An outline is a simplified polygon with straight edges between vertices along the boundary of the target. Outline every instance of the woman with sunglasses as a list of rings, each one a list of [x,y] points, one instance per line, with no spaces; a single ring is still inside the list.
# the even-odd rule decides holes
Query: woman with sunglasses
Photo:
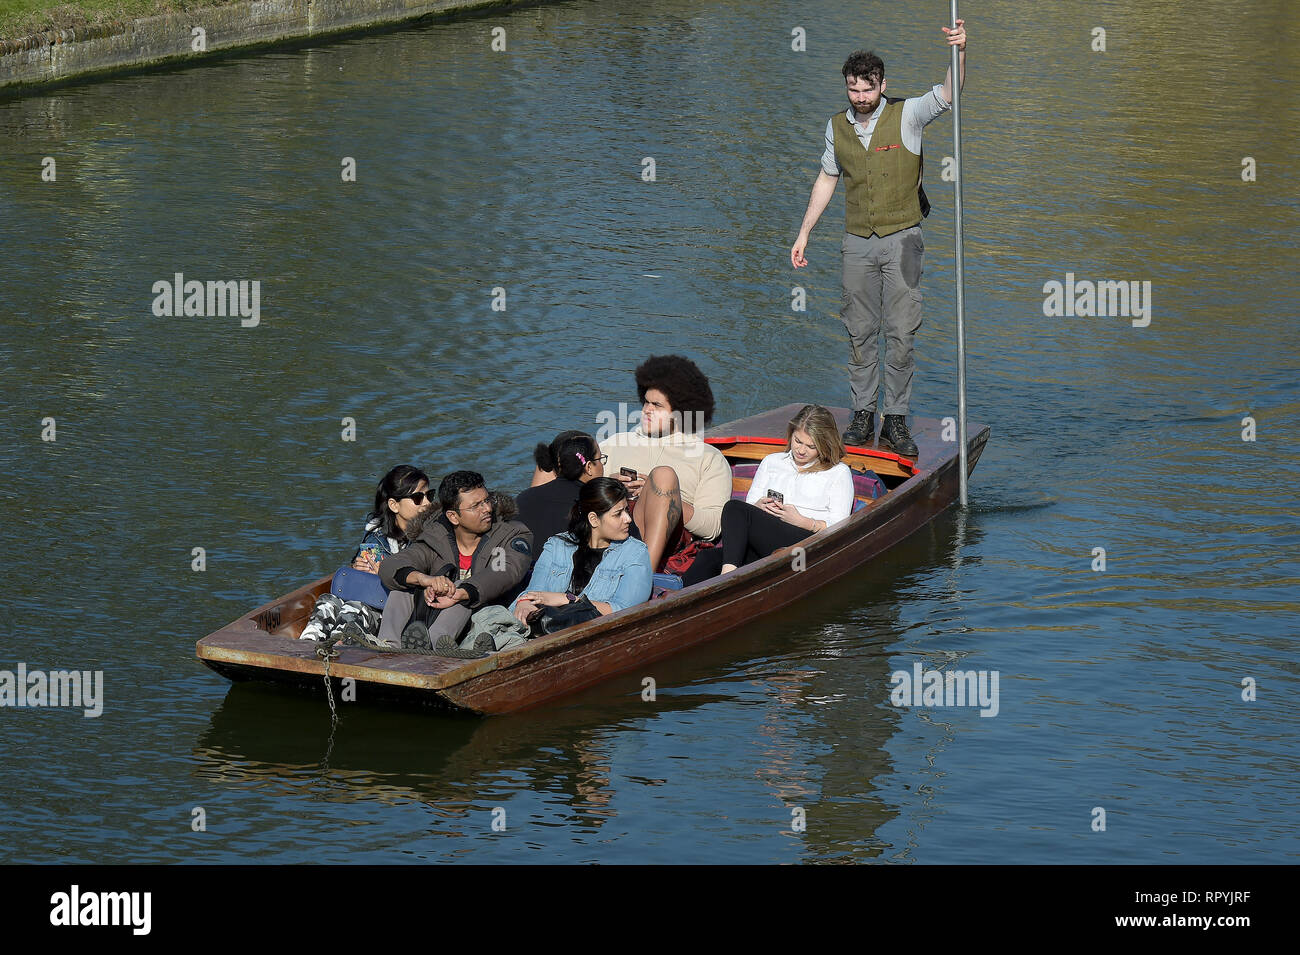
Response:
[[[381,616],[372,605],[377,601],[382,607],[384,590],[377,577],[382,559],[398,552],[417,536],[421,519],[430,511],[433,501],[429,493],[429,479],[423,471],[411,465],[399,465],[388,472],[380,481],[376,490],[373,509],[367,516],[362,539],[350,564],[353,570],[376,576],[374,581],[339,580],[346,574],[342,570],[335,578],[334,585],[340,592],[321,595],[300,638],[320,641],[336,630],[342,629],[355,640],[362,635],[348,629],[354,627],[371,636],[378,634]]]
[[[584,432],[565,432],[551,448],[545,445],[538,445],[539,467],[543,463],[556,475],[554,480],[528,488],[517,496],[518,520],[525,524],[533,534],[533,540],[540,544],[568,529],[570,514],[584,485],[594,479],[605,476],[604,464],[608,456],[602,454],[594,437]]]
[[[409,542],[406,532],[416,517],[429,509],[433,500],[429,493],[429,479],[423,471],[410,465],[399,465],[388,472],[380,481],[376,491],[374,508],[367,516],[363,538],[353,558],[352,568],[369,573],[378,574],[378,566],[383,557],[396,553]]]

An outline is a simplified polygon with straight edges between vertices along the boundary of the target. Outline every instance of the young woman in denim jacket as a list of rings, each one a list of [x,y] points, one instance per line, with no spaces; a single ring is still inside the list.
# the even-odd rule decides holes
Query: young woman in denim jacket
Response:
[[[585,483],[571,514],[568,532],[548,539],[533,570],[528,587],[511,606],[512,613],[522,622],[539,607],[559,606],[585,595],[603,616],[648,600],[651,594],[653,573],[646,544],[630,536],[631,518],[627,511],[628,495],[622,484],[610,478],[600,477]]]

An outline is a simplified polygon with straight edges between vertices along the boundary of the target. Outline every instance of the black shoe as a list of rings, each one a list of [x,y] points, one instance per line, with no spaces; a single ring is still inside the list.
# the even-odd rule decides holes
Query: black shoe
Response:
[[[915,459],[918,453],[918,449],[907,428],[904,415],[884,415],[881,433],[881,442],[890,446],[895,452],[904,457]]]
[[[434,650],[435,655],[461,659],[480,659],[486,657],[488,653],[469,647],[459,647],[457,637],[445,632],[438,637]],[[476,641],[476,646],[483,636],[487,636],[488,644],[494,649],[490,636],[482,635]]]
[[[417,649],[430,651],[434,648],[429,638],[427,625],[419,621],[411,621],[405,627],[401,636],[401,647],[406,650]]]
[[[869,445],[874,441],[875,423],[875,412],[866,410],[855,411],[849,428],[842,435],[843,440],[846,445],[863,446]]]
[[[355,619],[348,619],[341,628],[341,638],[344,643],[371,649],[386,649],[391,648],[389,644],[380,640],[368,631]]]

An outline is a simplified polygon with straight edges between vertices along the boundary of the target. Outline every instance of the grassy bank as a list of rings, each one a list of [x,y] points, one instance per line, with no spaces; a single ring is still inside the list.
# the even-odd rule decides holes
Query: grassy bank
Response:
[[[62,0],[0,0],[0,40],[12,40],[35,33],[80,26],[99,26],[162,13],[183,11],[223,5],[234,0],[80,0],[74,4]]]

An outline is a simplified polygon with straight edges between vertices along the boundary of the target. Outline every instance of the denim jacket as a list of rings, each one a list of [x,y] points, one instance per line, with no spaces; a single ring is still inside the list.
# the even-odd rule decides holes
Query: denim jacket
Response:
[[[626,540],[611,543],[581,594],[590,600],[607,602],[615,612],[648,600],[651,594],[653,573],[647,547],[642,541],[630,537]],[[535,566],[525,591],[565,593],[572,577],[573,556],[578,548],[565,534],[553,536],[547,540]]]

